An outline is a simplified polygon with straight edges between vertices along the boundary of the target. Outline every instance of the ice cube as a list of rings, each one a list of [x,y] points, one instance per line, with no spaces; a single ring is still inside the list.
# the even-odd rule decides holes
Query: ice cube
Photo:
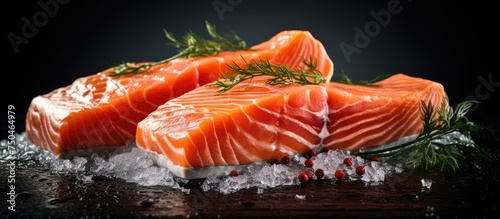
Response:
[[[380,161],[371,161],[370,164],[374,169],[378,169],[380,166]]]
[[[186,194],[190,194],[190,189],[185,188],[181,188],[181,191]]]
[[[426,190],[430,190],[432,185],[433,181],[429,179],[422,178],[421,180],[422,186],[423,189]]]
[[[296,200],[300,200],[301,201],[306,199],[306,197],[307,196],[303,195],[296,194],[295,197]]]
[[[377,182],[381,182],[385,180],[386,171],[385,168],[380,168],[376,170],[374,176],[373,181]]]
[[[353,165],[357,165],[357,166],[361,165],[365,165],[366,160],[359,156],[356,156],[354,160],[353,158]]]
[[[344,171],[347,176],[351,176],[355,175],[355,169],[351,167],[346,167],[344,170]]]
[[[77,180],[85,184],[91,183],[93,182],[92,177],[94,176],[90,175],[82,174],[78,174],[77,176]]]
[[[263,188],[258,188],[257,190],[257,194],[263,194],[264,190]]]
[[[85,165],[88,161],[84,158],[80,157],[77,157],[72,160],[68,159],[58,159],[51,163],[51,166],[52,172],[63,174],[76,173],[80,172],[85,170]]]
[[[402,173],[404,169],[400,167],[395,167],[394,169],[395,173]]]

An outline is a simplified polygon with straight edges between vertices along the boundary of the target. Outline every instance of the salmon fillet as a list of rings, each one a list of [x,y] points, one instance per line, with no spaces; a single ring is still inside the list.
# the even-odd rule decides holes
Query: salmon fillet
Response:
[[[215,81],[227,68],[227,64],[241,64],[245,61],[267,59],[274,64],[279,64],[295,68],[303,67],[302,59],[310,56],[317,58],[319,69],[329,81],[333,73],[333,63],[326,52],[322,44],[312,36],[310,32],[292,30],[279,32],[269,40],[256,45],[244,51],[233,51],[221,52],[215,56],[185,59],[181,58],[152,67],[142,74],[133,74],[116,77],[109,76],[115,69],[111,68],[89,76],[76,79],[73,84],[55,90],[49,93],[35,97],[30,104],[26,118],[26,132],[28,139],[36,145],[51,152],[56,155],[63,156],[75,151],[78,155],[83,156],[98,152],[100,148],[121,146],[135,137],[137,123],[143,119],[160,105],[173,98],[181,95],[202,85]]]
[[[226,174],[230,171],[255,162],[268,161],[321,148],[353,150],[389,143],[404,137],[419,134],[423,128],[420,118],[420,101],[430,102],[434,105],[440,105],[445,97],[443,86],[435,82],[402,74],[396,74],[371,86],[349,85],[333,82],[317,85],[290,85],[285,87],[273,86],[265,83],[267,76],[255,77],[250,84],[243,82],[227,92],[217,95],[217,88],[210,86],[203,86],[171,100],[160,106],[137,125],[136,140],[138,147],[148,151],[159,165],[169,168],[175,175],[188,179],[203,178],[210,174]]]

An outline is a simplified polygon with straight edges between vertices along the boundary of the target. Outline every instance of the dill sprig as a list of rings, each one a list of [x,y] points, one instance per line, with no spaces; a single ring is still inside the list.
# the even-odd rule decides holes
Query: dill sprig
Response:
[[[282,87],[294,84],[300,84],[304,85],[311,84],[318,84],[326,82],[326,78],[317,68],[317,60],[310,57],[307,60],[302,57],[302,62],[306,68],[300,68],[292,69],[284,65],[270,63],[268,59],[248,62],[243,57],[244,63],[243,67],[234,62],[232,64],[228,64],[228,72],[222,73],[221,71],[220,78],[212,85],[221,88],[217,91],[220,93],[226,92],[238,84],[243,81],[248,80],[248,84],[250,84],[253,78],[259,76],[273,76],[265,82],[271,85],[281,85]]]
[[[341,77],[339,81],[341,83],[353,85],[372,86],[376,86],[372,84],[383,79],[384,79],[392,75],[390,74],[382,74],[375,77],[374,79],[370,80],[352,81],[345,73],[343,69],[341,69],[340,76]]]
[[[420,106],[420,116],[423,123],[423,130],[414,140],[398,145],[380,149],[353,152],[353,154],[367,158],[374,156],[385,157],[389,157],[393,159],[403,158],[407,159],[408,163],[414,167],[423,167],[427,169],[439,167],[441,171],[450,170],[456,172],[460,166],[460,162],[466,161],[472,163],[481,159],[492,160],[492,156],[484,149],[475,144],[471,138],[471,134],[484,130],[484,127],[470,121],[466,116],[470,108],[477,101],[464,101],[456,105],[455,108],[448,106],[448,100],[446,97],[440,106],[435,107],[430,103],[422,102]],[[464,138],[445,141],[445,136],[454,132],[458,132],[464,135]]]
[[[124,63],[114,67],[115,71],[110,74],[110,76],[118,76],[130,74],[137,74],[154,66],[168,62],[178,58],[189,58],[216,55],[222,51],[246,50],[246,42],[237,35],[233,33],[228,34],[224,37],[220,36],[216,31],[216,27],[207,21],[206,22],[206,27],[209,34],[212,38],[211,40],[203,39],[192,31],[191,30],[187,31],[185,36],[180,39],[176,38],[173,34],[164,30],[166,36],[171,42],[166,44],[176,47],[179,53],[167,59],[157,62],[139,65],[134,63]]]

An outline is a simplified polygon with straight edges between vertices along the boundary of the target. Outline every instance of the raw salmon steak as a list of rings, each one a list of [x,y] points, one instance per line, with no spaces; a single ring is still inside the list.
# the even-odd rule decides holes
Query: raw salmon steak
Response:
[[[49,93],[35,97],[31,103],[26,116],[26,132],[28,139],[36,145],[49,151],[56,155],[63,156],[76,153],[83,156],[96,152],[101,148],[120,146],[135,137],[137,123],[143,119],[160,105],[173,98],[181,95],[200,86],[214,81],[220,77],[220,73],[225,71],[230,63],[243,64],[245,60],[267,59],[272,63],[297,68],[303,67],[302,58],[317,57],[318,69],[322,71],[329,81],[333,73],[333,64],[320,41],[316,40],[308,31],[291,30],[278,33],[269,40],[253,46],[247,50],[221,52],[217,55],[213,56],[185,59],[181,58],[152,67],[145,72],[136,75],[132,74],[115,77],[108,75],[114,72],[114,67],[89,76],[76,79],[71,85],[57,89]]]
[[[263,161],[269,161],[315,149],[323,148],[353,150],[390,143],[407,136],[419,134],[423,128],[420,118],[420,101],[430,102],[435,106],[441,104],[446,96],[442,85],[432,81],[399,73],[369,86],[351,85],[333,82],[329,82],[318,85],[291,85],[284,87],[265,84],[267,76],[255,77],[251,84],[242,82],[227,92],[217,95],[217,88],[213,86],[202,86],[165,103],[138,124],[136,140],[138,146],[151,154],[159,165],[168,168],[177,176],[189,179],[203,178],[210,174],[228,174],[230,170],[237,169],[245,165]]]

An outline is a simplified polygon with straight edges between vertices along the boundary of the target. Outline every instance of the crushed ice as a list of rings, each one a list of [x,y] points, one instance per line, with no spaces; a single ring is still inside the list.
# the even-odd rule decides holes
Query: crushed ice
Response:
[[[301,201],[306,199],[306,196],[304,195],[300,195],[296,194],[295,197],[295,199]]]
[[[50,153],[39,148],[30,142],[27,138],[25,133],[16,135],[16,159],[29,165],[34,165],[43,166],[49,168],[51,172],[63,175],[66,174],[75,174],[77,179],[83,183],[92,183],[94,177],[100,176],[104,177],[120,179],[141,185],[147,186],[160,185],[169,186],[173,188],[181,188],[179,183],[184,181],[181,179],[176,179],[168,170],[155,165],[149,157],[133,144],[129,143],[123,147],[119,147],[115,150],[108,154],[102,155],[95,153],[87,157],[75,157],[71,159],[64,159],[55,157]],[[6,140],[0,141],[0,161],[11,159],[13,158],[6,155],[8,146]]]
[[[423,191],[427,191],[430,190],[432,185],[433,181],[429,179],[422,178],[421,181],[422,185],[422,189]]]
[[[119,179],[145,186],[159,185],[179,189],[183,192],[189,194],[189,190],[182,186],[190,181],[174,176],[168,169],[157,166],[150,157],[132,142],[109,153],[105,154],[94,153],[90,156],[67,159],[58,158],[31,143],[24,132],[16,135],[16,156],[9,155],[11,151],[8,147],[7,140],[0,140],[0,163],[15,159],[28,165],[37,165],[49,168],[52,172],[60,174],[75,174],[77,180],[83,183],[92,183],[95,176]],[[393,173],[401,173],[408,167],[402,163],[391,163],[366,160],[360,157],[351,155],[348,151],[331,150],[325,153],[319,153],[313,158],[314,166],[310,168],[304,166],[305,157],[301,155],[292,156],[290,164],[276,164],[268,162],[262,162],[246,166],[237,177],[209,175],[202,183],[198,183],[205,192],[211,190],[226,194],[232,193],[242,189],[257,188],[257,193],[262,194],[266,188],[291,185],[299,185],[298,175],[305,170],[323,169],[325,174],[322,180],[334,179],[333,173],[338,169],[344,170],[346,182],[360,180],[366,184],[375,185],[384,181],[387,175]],[[355,168],[362,164],[365,168],[365,173],[360,176],[355,173]],[[431,189],[432,181],[422,179],[422,187]],[[352,158],[352,165],[348,166],[342,162],[347,157]],[[318,180],[315,175],[312,180]]]

